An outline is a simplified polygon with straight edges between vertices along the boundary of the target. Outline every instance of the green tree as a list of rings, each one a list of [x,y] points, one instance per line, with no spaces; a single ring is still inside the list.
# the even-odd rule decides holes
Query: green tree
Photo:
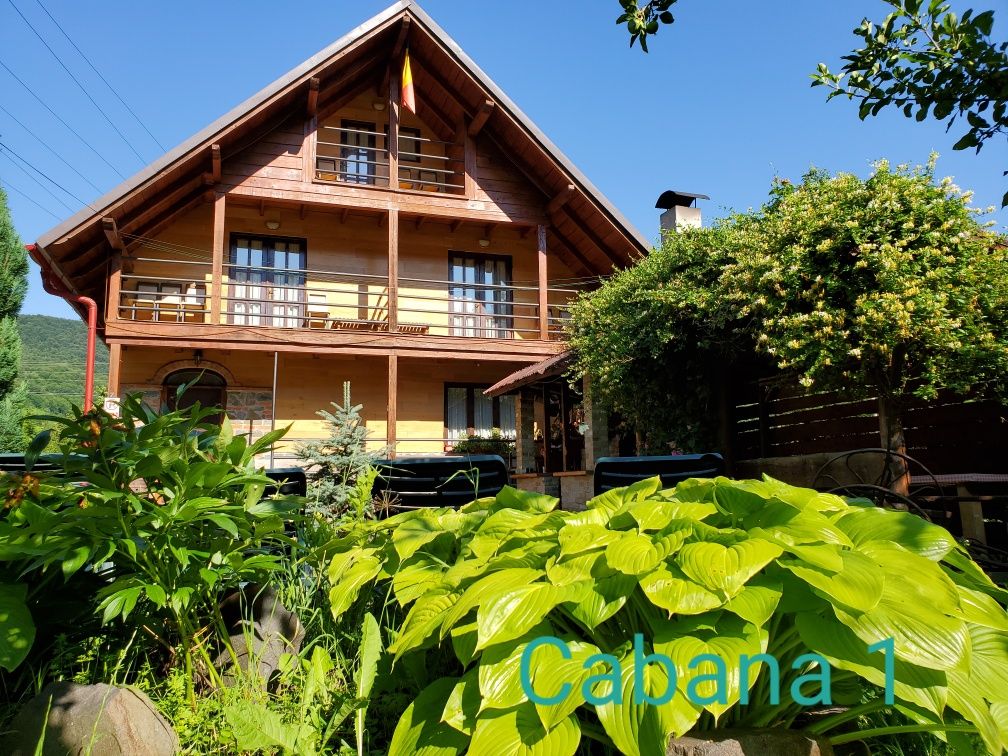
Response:
[[[309,511],[318,512],[329,517],[341,517],[349,513],[359,518],[365,515],[370,499],[370,491],[374,478],[371,463],[387,455],[388,446],[372,452],[366,448],[370,434],[360,413],[363,406],[351,404],[350,381],[343,383],[343,404],[331,403],[335,411],[320,410],[316,414],[324,420],[329,433],[328,438],[309,442],[297,447],[296,452],[307,468],[309,480]],[[357,491],[359,483],[368,490]]]
[[[17,325],[17,318],[27,290],[27,276],[28,270],[27,253],[13,225],[7,203],[6,194],[0,188],[0,451],[22,451],[27,443],[27,431],[23,422],[27,399],[24,385],[18,379],[21,354],[21,343]]]
[[[878,397],[882,445],[896,450],[904,447],[902,413],[910,397],[933,398],[939,391],[999,393],[1008,385],[1008,243],[981,224],[969,196],[947,180],[935,183],[932,163],[914,170],[879,163],[869,178],[812,171],[799,185],[776,181],[768,204],[758,212],[734,216],[711,228],[667,236],[662,248],[574,304],[571,342],[578,351],[578,368],[613,406],[641,422],[669,422],[701,424],[713,414],[703,399],[725,362],[761,358],[796,377],[809,390],[840,390],[854,397]]]
[[[838,73],[834,73],[822,62],[813,78],[813,86],[823,85],[831,89],[827,99],[842,96],[859,101],[859,115],[862,120],[890,106],[901,108],[906,116],[923,122],[928,116],[947,123],[949,130],[960,119],[965,120],[968,127],[953,149],[981,148],[987,140],[1008,133],[1008,42],[996,42],[991,39],[994,15],[992,10],[976,13],[970,8],[958,17],[943,0],[886,0],[893,10],[879,25],[866,19],[853,31],[863,42],[863,46],[843,58],[845,62]],[[1002,202],[1008,205],[1008,192]]]

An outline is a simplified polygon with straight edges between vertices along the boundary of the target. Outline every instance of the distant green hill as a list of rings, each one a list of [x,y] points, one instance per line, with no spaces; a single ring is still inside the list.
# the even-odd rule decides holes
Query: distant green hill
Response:
[[[81,405],[85,373],[86,347],[86,325],[80,320],[37,315],[22,315],[17,319],[23,345],[22,350],[21,377],[26,381],[30,400],[38,410],[63,414],[69,409],[70,403]],[[96,349],[95,387],[97,395],[102,395],[106,384],[108,369],[108,350],[99,339]]]

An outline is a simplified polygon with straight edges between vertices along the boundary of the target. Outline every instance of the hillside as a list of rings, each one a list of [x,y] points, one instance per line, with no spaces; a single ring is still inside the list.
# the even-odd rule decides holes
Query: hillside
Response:
[[[38,315],[22,315],[17,320],[23,344],[21,374],[27,384],[30,400],[37,409],[62,414],[68,409],[70,402],[80,405],[82,399],[86,354],[86,327],[83,321]],[[103,396],[108,370],[108,350],[99,340],[96,346],[96,363],[95,378],[96,396]]]

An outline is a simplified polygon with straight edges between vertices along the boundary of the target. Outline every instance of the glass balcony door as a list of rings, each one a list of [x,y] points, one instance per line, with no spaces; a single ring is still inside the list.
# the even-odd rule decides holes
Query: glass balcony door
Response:
[[[451,335],[456,336],[491,338],[512,338],[512,291],[508,288],[511,284],[511,258],[503,256],[452,254],[449,263],[449,286]]]
[[[229,301],[230,322],[235,325],[286,327],[298,327],[303,317],[306,255],[304,242],[300,240],[235,236],[232,240],[231,255],[228,275],[230,284]]]

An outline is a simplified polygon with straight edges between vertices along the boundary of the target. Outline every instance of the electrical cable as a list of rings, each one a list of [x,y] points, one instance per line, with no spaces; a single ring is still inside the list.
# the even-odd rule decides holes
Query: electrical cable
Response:
[[[55,118],[72,133],[90,150],[115,173],[122,179],[126,177],[82,136],[50,107],[40,96],[19,77],[0,59],[0,66],[26,90],[30,94]]]
[[[47,208],[30,196],[30,195],[14,186],[7,180],[4,179],[0,181],[0,183],[7,189],[21,196],[33,204],[40,209],[52,216],[58,221],[61,220],[61,217]]]
[[[29,28],[52,55],[67,74],[112,128],[143,164],[147,162],[136,149],[125,134],[120,130],[105,111],[91,95],[72,71],[67,66],[60,57],[24,15],[12,0],[7,1]]]
[[[42,3],[41,0],[36,0],[36,2],[53,23],[59,30],[74,49],[116,97],[123,106],[164,153],[167,149],[150,130],[147,126],[119,94],[117,90],[111,85],[94,64],[84,53]]]
[[[92,182],[83,174],[75,168],[54,149],[46,142],[37,135],[9,111],[0,104],[0,110],[4,113],[22,128],[52,154],[84,181],[100,194],[102,190]]]
[[[89,207],[92,211],[97,212],[90,204],[82,200],[76,195],[64,187],[20,155],[0,140],[0,151],[4,151],[10,156],[12,156],[38,174],[69,196],[84,206]]]
[[[30,173],[22,166],[18,163],[14,161],[10,154],[4,151],[0,150],[0,156],[6,157],[11,164],[26,175],[48,194],[71,213],[75,212],[75,210]]]

